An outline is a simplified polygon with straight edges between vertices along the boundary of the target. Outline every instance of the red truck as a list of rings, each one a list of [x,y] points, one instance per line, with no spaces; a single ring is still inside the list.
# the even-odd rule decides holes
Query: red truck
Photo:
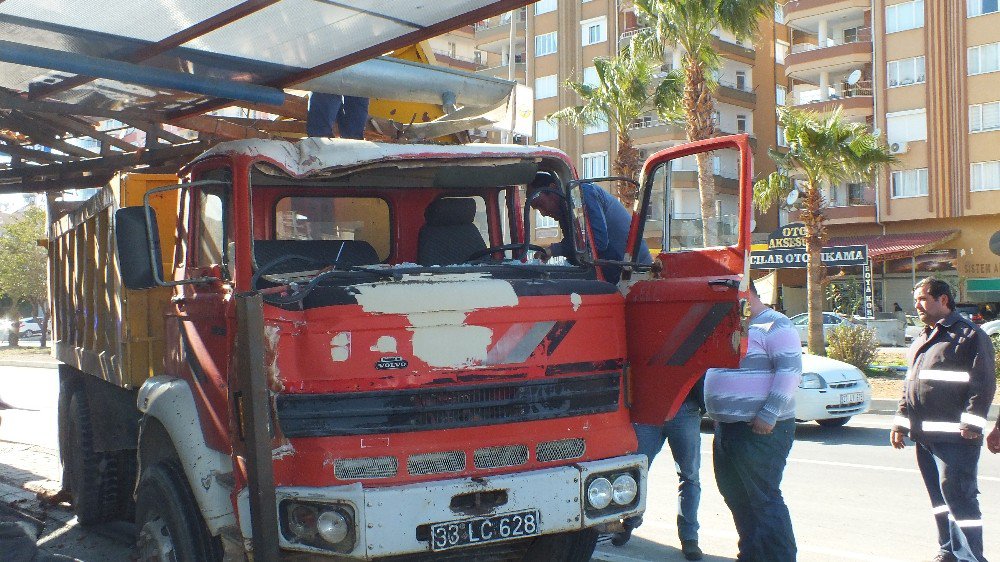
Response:
[[[129,175],[52,223],[50,244],[55,353],[61,365],[60,444],[76,512],[84,524],[135,516],[142,560],[200,560],[304,554],[356,560],[589,560],[599,533],[619,529],[623,519],[642,513],[647,497],[645,456],[637,455],[632,421],[656,423],[673,413],[708,366],[735,366],[739,361],[750,236],[750,156],[747,136],[733,136],[667,149],[645,163],[626,261],[643,237],[658,252],[651,266],[627,262],[619,285],[603,281],[574,168],[564,152],[544,147],[473,145],[398,145],[334,139],[236,141],[215,146],[180,171],[179,178]],[[702,150],[729,154],[736,179],[716,178],[732,209],[720,208],[720,244],[693,250],[701,222],[679,212],[698,180],[675,163]],[[564,260],[539,261],[526,187],[538,170],[560,177],[575,254]]]

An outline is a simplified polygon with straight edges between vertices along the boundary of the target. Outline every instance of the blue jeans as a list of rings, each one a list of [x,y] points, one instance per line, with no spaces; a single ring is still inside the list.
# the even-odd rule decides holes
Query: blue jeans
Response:
[[[748,423],[717,423],[713,451],[713,458],[717,484],[720,492],[731,511],[739,538],[739,555],[737,560],[741,562],[794,562],[797,550],[789,513],[780,490],[782,475],[794,438],[795,424],[793,418],[777,422],[771,434],[759,435],[753,433]]]
[[[333,123],[338,124],[340,138],[363,139],[368,116],[369,98],[314,92],[310,96],[307,114],[306,130],[309,137],[333,137]]]
[[[961,562],[986,562],[983,553],[983,534],[982,517],[978,500],[977,470],[982,444],[979,440],[968,443],[958,442],[929,442],[916,444],[917,463],[930,498],[938,532],[941,552],[951,553]]]
[[[650,466],[666,440],[670,448],[679,482],[678,491],[677,524],[680,541],[698,540],[698,525],[697,514],[701,492],[699,474],[701,459],[700,449],[701,439],[700,433],[701,413],[699,406],[692,401],[685,401],[674,418],[667,421],[661,426],[634,424],[638,440],[638,452],[647,456]]]

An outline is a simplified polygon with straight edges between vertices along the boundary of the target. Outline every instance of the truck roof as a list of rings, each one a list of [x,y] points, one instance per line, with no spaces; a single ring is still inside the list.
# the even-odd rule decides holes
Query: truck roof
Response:
[[[396,162],[404,160],[511,158],[556,159],[571,167],[571,162],[566,154],[560,150],[544,146],[503,145],[479,143],[460,145],[407,144],[378,143],[361,140],[310,137],[294,142],[280,140],[250,139],[220,143],[193,160],[188,167],[200,161],[219,155],[233,156],[246,155],[270,160],[294,177],[303,177],[382,162]]]

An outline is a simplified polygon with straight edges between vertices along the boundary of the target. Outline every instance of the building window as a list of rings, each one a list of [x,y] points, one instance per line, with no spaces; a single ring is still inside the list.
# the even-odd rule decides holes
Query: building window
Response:
[[[974,75],[1000,71],[1000,43],[992,43],[968,48],[968,75]]]
[[[785,132],[784,127],[779,125],[776,132],[777,144],[778,147],[782,147],[787,148],[788,146],[785,136]]]
[[[967,0],[967,13],[968,17],[973,17],[986,14],[998,12],[998,0]]]
[[[903,111],[886,114],[887,130],[886,138],[889,144],[926,140],[927,136],[926,117],[926,109],[923,108],[915,110]]]
[[[777,85],[776,88],[776,104],[783,107],[786,103],[787,89],[785,86]]]
[[[827,202],[829,207],[843,207],[847,206],[847,191],[846,186],[838,184],[829,186],[829,192]]]
[[[606,17],[603,17],[581,22],[582,45],[585,46],[607,41],[607,22]]]
[[[789,44],[783,41],[779,40],[775,42],[775,60],[777,64],[784,64],[786,56],[788,55],[790,48]]]
[[[538,0],[535,6],[535,15],[538,15],[546,13],[555,11],[557,8],[557,0]]]
[[[585,135],[600,133],[608,132],[608,124],[606,118],[598,118],[594,124],[585,125],[584,130]]]
[[[608,174],[608,152],[598,152],[582,155],[582,173],[584,179],[606,177]]]
[[[536,229],[540,229],[557,228],[560,226],[558,222],[555,218],[547,217],[543,215],[539,212],[535,210],[535,219]]]
[[[545,120],[537,120],[535,128],[535,143],[554,141],[558,139],[558,131],[557,126]]]
[[[784,22],[783,9],[783,5],[778,2],[774,2],[774,22],[783,24]]]
[[[861,183],[847,183],[848,195],[848,205],[867,205],[869,204],[865,196],[866,185]]]
[[[558,84],[556,75],[550,75],[541,77],[535,79],[535,99],[542,99],[554,97],[557,95],[557,90]]]
[[[596,67],[595,66],[585,67],[583,74],[583,78],[582,83],[588,86],[592,87],[596,87],[600,85],[600,82]]]
[[[897,87],[923,83],[926,81],[925,66],[925,56],[901,59],[887,62],[887,79],[888,87]]]
[[[991,161],[989,162],[980,162],[971,164],[971,191],[977,191],[1000,190],[1000,161]]]
[[[485,64],[486,60],[486,55],[485,57],[484,51],[476,50],[475,49],[473,58],[475,63],[481,65]]]
[[[557,50],[557,31],[535,36],[535,56],[539,57],[555,53]]]
[[[912,0],[914,1],[890,5],[886,7],[886,33],[892,33],[911,29],[922,28],[924,25],[924,0]]]
[[[892,173],[892,198],[902,198],[924,196],[928,196],[928,181],[927,168],[896,171]]]
[[[1000,101],[995,102],[970,105],[969,112],[970,132],[978,132],[996,130],[1000,129]]]
[[[738,133],[746,133],[748,129],[748,120],[747,116],[739,113],[736,117],[736,125]]]
[[[736,71],[736,89],[743,91],[747,91],[747,76],[745,71]]]

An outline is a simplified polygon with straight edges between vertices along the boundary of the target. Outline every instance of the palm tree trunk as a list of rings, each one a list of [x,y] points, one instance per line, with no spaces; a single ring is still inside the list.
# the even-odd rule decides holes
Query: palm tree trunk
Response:
[[[704,70],[696,59],[687,53],[684,60],[685,71],[684,108],[686,119],[686,134],[689,141],[703,140],[715,136],[716,128],[713,120],[714,102],[704,74]],[[715,209],[716,191],[715,187],[714,170],[710,153],[701,153],[697,155],[698,178],[702,216],[703,242],[706,247],[718,244],[718,228]]]
[[[613,168],[615,175],[638,179],[641,163],[639,157],[639,151],[635,148],[629,135],[625,132],[619,131],[617,137],[618,149]],[[617,196],[624,206],[631,211],[634,207],[636,189],[634,185],[620,180],[617,184]]]
[[[808,347],[809,353],[825,356],[825,347],[823,329],[823,288],[824,268],[821,261],[821,250],[823,246],[825,235],[825,231],[821,209],[822,198],[820,193],[819,182],[809,182],[806,187],[806,195],[801,216],[806,232],[806,251],[809,259],[807,271],[808,317]]]

